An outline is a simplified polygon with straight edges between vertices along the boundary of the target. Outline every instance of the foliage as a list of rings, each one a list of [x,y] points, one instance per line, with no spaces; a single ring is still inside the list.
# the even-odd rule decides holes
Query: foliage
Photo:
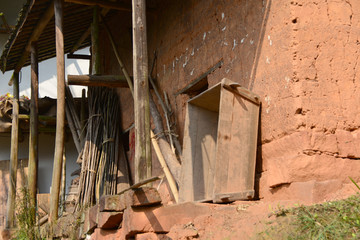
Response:
[[[18,229],[17,234],[15,239],[22,240],[35,240],[40,239],[39,235],[39,230],[36,225],[36,208],[35,204],[31,203],[30,199],[30,195],[27,187],[23,187],[18,195],[16,203],[16,207],[17,211],[16,216],[18,225]]]
[[[315,240],[360,239],[360,195],[358,194],[344,200],[323,203],[310,206],[302,206],[291,209],[281,209],[277,215],[277,220],[267,229],[258,235],[260,239],[277,239],[300,240],[317,239]]]

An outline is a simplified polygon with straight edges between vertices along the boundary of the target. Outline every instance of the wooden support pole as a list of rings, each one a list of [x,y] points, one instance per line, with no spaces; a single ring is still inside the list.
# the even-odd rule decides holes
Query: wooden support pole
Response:
[[[18,156],[18,150],[19,122],[18,118],[19,110],[19,73],[14,73],[13,78],[14,79],[13,86],[13,93],[14,97],[13,102],[12,122],[11,141],[10,164],[10,169],[9,186],[7,204],[6,229],[13,228],[15,223],[15,211],[16,189],[17,174]]]
[[[124,76],[116,75],[68,75],[67,79],[69,85],[73,85],[92,86],[102,86],[111,87],[128,88],[128,84],[126,79]]]
[[[146,5],[145,0],[132,0],[132,14],[133,36],[133,60],[134,92],[135,138],[135,183],[139,182],[152,176],[152,171],[150,129],[149,93],[148,72],[147,36],[146,33]]]
[[[52,225],[57,219],[58,217],[59,191],[60,193],[61,174],[63,157],[64,143],[65,113],[65,76],[64,53],[64,47],[63,24],[63,0],[55,0],[54,11],[55,9],[55,22],[56,44],[57,73],[57,114],[56,131],[55,150],[53,171],[51,192],[50,199],[50,207],[49,220]]]
[[[28,176],[29,194],[32,206],[36,205],[37,186],[38,170],[38,50],[36,42],[33,42],[31,48],[31,89],[30,112],[30,125],[29,148],[29,153]],[[34,223],[36,220],[34,218]]]
[[[126,5],[122,3],[118,3],[110,1],[102,0],[65,0],[65,2],[69,2],[79,4],[94,6],[98,6],[103,8],[112,9],[116,10],[123,11],[131,12],[131,6]]]

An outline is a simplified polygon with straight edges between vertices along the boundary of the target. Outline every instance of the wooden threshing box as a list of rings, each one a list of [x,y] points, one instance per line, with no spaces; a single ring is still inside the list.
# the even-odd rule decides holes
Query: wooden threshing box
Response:
[[[258,96],[243,88],[227,79],[223,79],[220,83],[195,97],[189,100],[187,105],[184,135],[184,142],[182,170],[182,176],[179,197],[180,202],[193,201],[202,201],[225,202],[237,200],[252,199],[254,196],[254,185],[259,109],[260,102]]]

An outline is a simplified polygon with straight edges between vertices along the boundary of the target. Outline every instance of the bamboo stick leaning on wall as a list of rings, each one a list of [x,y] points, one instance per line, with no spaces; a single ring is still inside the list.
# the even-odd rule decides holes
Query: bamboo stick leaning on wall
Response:
[[[12,119],[11,142],[10,162],[9,179],[9,187],[7,203],[7,207],[6,222],[5,227],[6,229],[13,228],[15,223],[15,210],[16,188],[17,175],[18,157],[18,146],[19,128],[18,130],[19,122],[18,118],[19,112],[19,73],[14,73],[13,76],[14,77],[13,82],[13,93],[14,97],[13,100]]]
[[[61,175],[63,155],[64,143],[65,114],[65,76],[64,53],[64,46],[63,23],[63,0],[55,0],[54,8],[55,16],[56,49],[57,69],[57,115],[56,132],[55,147],[54,162],[52,180],[52,184],[50,196],[50,206],[49,221],[52,225],[58,218],[58,212],[59,198]]]
[[[161,151],[161,155],[162,156],[158,155],[158,158],[164,158],[166,162],[166,163],[163,167],[169,167],[172,176],[168,175],[166,175],[168,181],[173,181],[170,179],[174,179],[177,183],[180,179],[180,171],[181,167],[174,153],[172,153],[171,149],[168,142],[164,140],[159,141],[159,139],[158,138],[159,144],[159,146]],[[116,46],[109,28],[106,23],[104,18],[102,16],[102,19],[105,29],[107,33],[115,55],[118,62],[122,71],[128,82],[131,93],[133,93],[132,91],[133,87],[132,86],[132,82],[124,66],[117,50]],[[151,114],[155,123],[157,122],[160,126],[162,123],[162,121],[158,120],[160,115],[155,115],[156,112],[151,110],[153,107],[152,108],[151,97],[150,99],[150,106]],[[163,157],[164,152],[167,153]],[[160,154],[160,151],[155,153]],[[176,193],[173,192],[174,197]],[[152,143],[154,144],[153,140]]]
[[[80,137],[81,133],[81,129],[79,117],[78,117],[73,98],[70,90],[68,85],[65,85],[66,104],[65,106],[66,116],[67,122],[71,132],[75,146],[79,154],[81,152],[81,148],[82,148]]]

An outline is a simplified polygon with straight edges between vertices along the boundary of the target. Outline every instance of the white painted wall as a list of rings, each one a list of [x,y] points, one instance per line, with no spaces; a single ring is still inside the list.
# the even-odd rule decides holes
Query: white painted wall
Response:
[[[47,134],[43,133],[39,135],[39,160],[38,185],[40,193],[49,193],[51,184],[53,166],[53,162],[55,145],[55,134]],[[66,163],[66,175],[67,177],[66,182],[67,190],[70,185],[72,179],[70,176],[72,172],[79,168],[79,166],[76,162],[77,155],[77,151],[72,140],[69,134],[66,143],[65,141]],[[0,134],[0,160],[9,160],[10,156],[10,134]],[[24,134],[24,141],[19,143],[19,152],[18,159],[28,159],[28,154],[29,138],[28,134]]]

